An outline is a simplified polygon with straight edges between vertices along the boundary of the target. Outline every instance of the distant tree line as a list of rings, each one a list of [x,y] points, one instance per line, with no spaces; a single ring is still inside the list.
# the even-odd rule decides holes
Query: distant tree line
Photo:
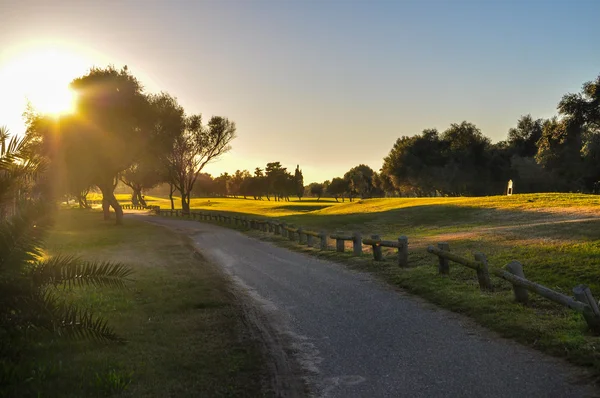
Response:
[[[304,186],[302,170],[297,165],[293,174],[283,167],[280,162],[269,162],[264,169],[257,167],[252,174],[247,170],[237,170],[234,174],[224,173],[214,178],[208,173],[200,173],[191,195],[198,197],[224,197],[228,196],[260,200],[289,201],[294,196],[301,200],[304,195]],[[163,187],[150,191],[159,194],[165,193]]]
[[[518,192],[581,192],[600,193],[600,75],[595,80],[585,83],[580,93],[564,95],[558,105],[558,115],[549,119],[536,119],[529,115],[522,116],[508,132],[507,139],[494,144],[473,124],[465,121],[453,124],[441,133],[434,129],[426,129],[421,134],[400,137],[385,158],[379,174],[364,165],[360,165],[347,172],[344,176],[320,183],[310,184],[307,189],[310,195],[319,198],[324,195],[340,198],[383,196],[474,196],[500,194],[505,192],[508,180],[512,179]]]

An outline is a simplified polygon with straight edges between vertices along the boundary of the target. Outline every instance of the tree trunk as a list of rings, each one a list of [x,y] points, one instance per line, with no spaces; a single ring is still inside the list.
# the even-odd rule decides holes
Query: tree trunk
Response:
[[[87,191],[83,191],[78,194],[77,194],[76,198],[78,202],[80,208],[89,209],[90,207],[88,203],[87,202]]]
[[[182,214],[186,214],[186,215],[190,213],[190,193],[183,193],[182,191],[181,196],[182,210]]]
[[[123,211],[120,205],[116,199],[114,195],[114,185],[111,180],[111,183],[98,185],[103,195],[102,204],[104,216],[104,220],[110,220],[110,207],[113,207],[116,217],[116,225],[122,225]]]
[[[110,205],[105,193],[103,192],[105,191],[101,190],[102,192],[103,197],[102,200],[102,205],[104,220],[106,221],[110,220]]]
[[[143,197],[142,192],[141,193],[142,187],[140,186],[129,186],[131,187],[133,191],[132,196],[132,203],[137,206],[137,205],[141,205],[145,207],[147,205]]]
[[[171,205],[171,210],[174,210],[174,203],[173,194],[175,189],[173,185],[174,184],[169,184],[170,186],[170,190],[169,197]]]
[[[145,207],[147,206],[147,203],[144,198],[142,194],[141,189],[138,192],[138,200],[141,205]]]
[[[115,212],[116,218],[116,225],[122,225],[123,221],[123,212],[122,208],[119,203],[116,199],[113,192],[109,192],[109,200],[110,206],[112,206]]]

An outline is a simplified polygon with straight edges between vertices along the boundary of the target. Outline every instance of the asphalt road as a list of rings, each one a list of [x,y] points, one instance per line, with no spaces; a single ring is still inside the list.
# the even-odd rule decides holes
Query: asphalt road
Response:
[[[477,327],[461,316],[439,309],[387,286],[369,275],[348,270],[344,266],[287,250],[249,237],[233,230],[198,222],[154,217],[147,217],[147,221],[164,225],[191,236],[198,251],[225,270],[245,294],[246,299],[261,312],[286,343],[288,351],[298,363],[313,395],[319,397],[574,397],[597,396],[597,391],[584,383],[581,370]]]

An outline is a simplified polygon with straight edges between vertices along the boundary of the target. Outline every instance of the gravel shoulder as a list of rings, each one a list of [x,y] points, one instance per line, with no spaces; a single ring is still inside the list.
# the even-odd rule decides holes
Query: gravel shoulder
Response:
[[[498,336],[477,326],[462,316],[442,310],[390,287],[366,274],[349,270],[342,265],[287,250],[223,227],[191,221],[136,215],[129,215],[188,235],[197,251],[220,267],[234,281],[251,323],[265,336],[265,344],[270,346],[276,381],[283,396],[310,395],[320,397],[578,397],[598,396],[597,390],[586,384],[587,374],[583,370]],[[300,377],[306,384],[311,393],[299,392]]]

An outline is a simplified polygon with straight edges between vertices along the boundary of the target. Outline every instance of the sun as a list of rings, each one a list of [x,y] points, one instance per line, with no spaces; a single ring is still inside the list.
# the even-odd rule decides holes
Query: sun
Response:
[[[39,86],[29,94],[27,98],[30,102],[35,110],[41,113],[56,116],[73,112],[75,108],[75,103],[76,97],[74,92],[66,85],[58,85],[48,84],[43,86]]]
[[[1,91],[0,104],[6,113],[14,108],[13,112],[22,113],[28,103],[39,113],[56,116],[74,111],[76,98],[75,94],[69,87],[70,82],[75,78],[85,73],[91,64],[81,56],[66,46],[50,45],[45,44],[25,47],[10,54],[4,54],[4,59],[0,59],[0,83]]]

